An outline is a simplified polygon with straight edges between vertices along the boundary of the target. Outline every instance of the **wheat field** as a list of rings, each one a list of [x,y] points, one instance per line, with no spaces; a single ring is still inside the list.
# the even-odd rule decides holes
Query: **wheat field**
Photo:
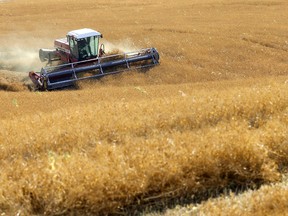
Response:
[[[41,1],[31,0],[0,1],[0,150],[0,215],[230,215],[288,215],[287,197],[288,135],[288,41],[287,33],[288,2],[281,0],[222,0],[136,1],[128,0],[120,1],[62,0]],[[54,39],[64,37],[69,30],[87,27],[103,32],[106,48],[127,51],[148,47],[156,47],[160,54],[160,65],[145,72],[134,71],[79,83],[76,89],[46,92],[32,92],[27,89],[29,70],[39,71],[42,65],[37,57],[39,48],[52,48]]]

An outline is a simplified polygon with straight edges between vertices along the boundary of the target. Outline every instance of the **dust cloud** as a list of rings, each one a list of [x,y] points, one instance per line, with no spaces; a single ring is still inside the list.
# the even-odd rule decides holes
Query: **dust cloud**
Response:
[[[140,49],[141,48],[137,47],[131,39],[128,38],[126,39],[113,42],[105,40],[105,39],[100,42],[105,45],[105,49],[106,53],[114,53],[116,51],[121,52],[119,53],[128,52],[132,52]]]
[[[38,53],[40,48],[51,48],[54,46],[51,43],[54,40],[50,40],[50,43],[51,44],[46,45],[41,42],[36,40],[32,46],[28,46],[31,41],[27,44],[14,44],[10,42],[6,45],[0,47],[0,70],[4,70],[21,72],[34,71],[38,71],[46,64],[41,63],[39,59]],[[120,41],[112,42],[104,40],[100,41],[105,45],[105,50],[107,54],[110,53],[115,53],[130,52],[141,49],[135,45],[131,39],[126,39]]]
[[[38,70],[42,66],[39,60],[38,54],[38,50],[37,49],[25,48],[17,46],[14,46],[10,47],[1,47],[0,50],[0,69],[22,72],[33,70]]]
[[[44,47],[47,40],[37,39],[30,35],[11,35],[0,39],[0,79],[0,90],[11,91],[18,91],[27,90],[27,86],[30,82],[28,75],[28,71],[39,71],[44,65],[40,61],[38,56],[39,48]]]
[[[24,33],[19,35],[12,34],[4,38],[0,37],[0,70],[5,70],[17,72],[39,71],[44,65],[39,59],[39,48],[49,48],[53,47],[53,39],[47,38],[39,38],[29,34]]]

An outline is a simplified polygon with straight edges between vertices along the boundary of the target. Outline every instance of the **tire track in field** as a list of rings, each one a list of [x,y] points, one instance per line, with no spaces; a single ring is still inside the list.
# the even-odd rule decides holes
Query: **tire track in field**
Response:
[[[280,45],[267,42],[259,41],[260,40],[245,38],[246,37],[242,38],[242,40],[247,42],[260,45],[267,48],[275,49],[288,52],[288,46],[282,46]]]

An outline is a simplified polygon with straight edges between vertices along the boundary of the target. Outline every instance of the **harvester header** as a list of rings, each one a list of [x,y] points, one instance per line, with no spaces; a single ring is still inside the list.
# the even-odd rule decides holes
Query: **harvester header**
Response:
[[[42,62],[48,61],[47,67],[42,68],[40,72],[29,72],[29,76],[35,85],[35,89],[40,90],[49,90],[62,88],[72,86],[79,80],[102,77],[106,75],[119,73],[124,71],[128,71],[132,69],[147,68],[159,64],[159,52],[154,48],[148,48],[126,53],[123,53],[111,55],[106,55],[104,44],[99,45],[102,34],[92,29],[84,28],[85,29],[74,30],[67,33],[66,38],[56,39],[54,42],[54,49],[39,49],[39,57]],[[52,62],[58,62],[58,65],[52,67]]]

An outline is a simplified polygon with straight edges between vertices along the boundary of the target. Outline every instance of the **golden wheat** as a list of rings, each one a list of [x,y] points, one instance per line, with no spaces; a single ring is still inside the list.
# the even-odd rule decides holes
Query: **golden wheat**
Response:
[[[288,86],[287,81],[287,2],[283,0],[260,1],[218,1],[214,0],[194,1],[183,0],[177,1],[109,1],[102,0],[95,2],[90,0],[76,1],[54,1],[18,0],[0,4],[0,66],[1,70],[0,113],[0,213],[4,215],[71,215],[135,214],[150,208],[160,208],[176,200],[190,199],[198,202],[226,190],[256,189],[266,183],[281,181],[281,175],[287,167]],[[64,36],[67,31],[89,26],[103,33],[108,42],[121,45],[122,50],[154,46],[160,51],[161,65],[145,73],[133,72],[104,78],[97,81],[80,83],[78,90],[47,92],[29,92],[23,88],[23,74],[2,71],[7,68],[24,71],[31,64],[31,71],[40,68],[30,54],[37,53],[37,48],[53,48],[53,39]],[[221,214],[221,208],[230,203],[233,208],[227,210],[227,214],[257,213],[272,214],[285,212],[285,190],[277,186],[266,189],[261,189],[248,199],[250,192],[240,197],[208,202],[193,210],[200,214]],[[263,193],[273,193],[264,197],[264,201],[257,212],[254,204]],[[277,199],[270,207],[269,201],[274,195]],[[2,90],[18,90],[12,92]],[[234,209],[241,205],[242,209]]]
[[[227,187],[246,187],[279,180],[278,167],[286,163],[286,148],[275,148],[287,142],[287,99],[286,94],[288,86],[282,82],[263,86],[255,85],[252,89],[244,87],[230,88],[230,91],[216,90],[212,93],[187,87],[184,95],[179,93],[178,86],[170,86],[169,91],[158,91],[162,98],[151,98],[148,88],[125,88],[125,96],[129,96],[129,101],[122,100],[111,102],[110,99],[77,106],[53,110],[47,113],[37,112],[33,115],[19,116],[13,120],[5,119],[1,120],[0,138],[2,151],[1,162],[6,165],[1,168],[5,176],[1,176],[1,182],[12,189],[2,188],[3,206],[14,213],[21,204],[23,212],[37,214],[53,214],[67,212],[81,213],[84,208],[87,213],[108,213],[120,211],[122,207],[134,203],[135,199],[139,199],[140,204],[209,190],[220,190]],[[142,100],[130,100],[142,94]],[[176,96],[169,93],[176,90]],[[23,105],[19,102],[17,110]],[[145,98],[149,97],[149,102]]]

